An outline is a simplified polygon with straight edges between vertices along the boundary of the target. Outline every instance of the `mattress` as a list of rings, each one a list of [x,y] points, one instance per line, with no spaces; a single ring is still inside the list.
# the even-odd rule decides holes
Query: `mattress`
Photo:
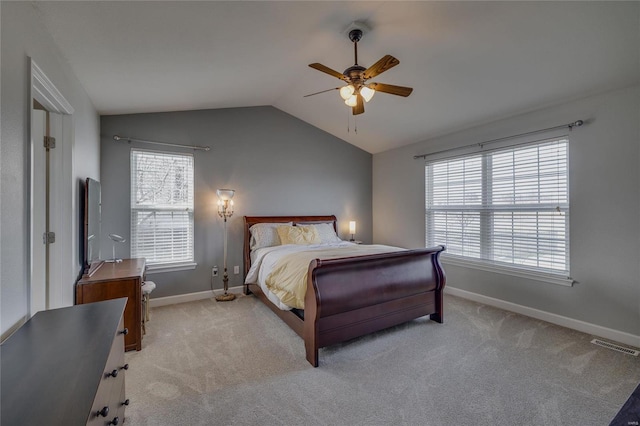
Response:
[[[257,284],[271,302],[281,310],[290,310],[294,308],[303,309],[304,295],[306,288],[306,276],[308,263],[315,258],[330,259],[406,250],[401,248],[382,245],[358,245],[345,241],[340,242],[306,245],[299,245],[291,244],[260,248],[251,252],[252,265],[245,280],[245,284]],[[282,276],[283,264],[291,257],[306,260],[291,267],[296,269],[295,274],[283,274],[287,280],[283,286],[273,285],[280,282],[277,278]],[[273,276],[272,274],[282,274]]]

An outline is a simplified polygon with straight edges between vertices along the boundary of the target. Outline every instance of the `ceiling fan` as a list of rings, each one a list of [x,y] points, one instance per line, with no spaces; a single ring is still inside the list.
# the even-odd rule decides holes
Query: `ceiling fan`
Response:
[[[354,44],[354,48],[355,64],[347,69],[342,73],[336,71],[319,63],[313,63],[308,66],[310,67],[340,79],[347,83],[347,85],[326,90],[303,96],[306,97],[334,90],[339,90],[341,97],[345,100],[345,104],[352,107],[352,114],[356,115],[364,113],[364,102],[370,101],[376,91],[406,97],[412,93],[413,88],[379,83],[367,83],[367,80],[375,77],[389,69],[399,64],[399,60],[390,55],[386,55],[368,68],[358,65],[357,48],[357,44],[361,39],[363,34],[362,30],[356,28],[349,31],[349,38]]]

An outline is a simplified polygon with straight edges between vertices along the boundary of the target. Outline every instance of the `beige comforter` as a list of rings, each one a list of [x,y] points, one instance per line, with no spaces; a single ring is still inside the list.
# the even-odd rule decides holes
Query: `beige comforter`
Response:
[[[306,292],[308,269],[310,262],[315,259],[330,259],[392,252],[405,250],[400,248],[383,245],[349,245],[318,250],[302,251],[288,254],[279,259],[265,281],[266,286],[285,304],[294,308],[304,309],[304,301]]]

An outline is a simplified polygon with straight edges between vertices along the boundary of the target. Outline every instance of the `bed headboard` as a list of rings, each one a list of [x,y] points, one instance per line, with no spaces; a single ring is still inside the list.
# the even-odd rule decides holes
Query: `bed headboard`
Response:
[[[322,223],[332,222],[335,231],[337,231],[337,220],[335,215],[324,215],[322,216],[244,216],[244,241],[243,250],[244,272],[245,277],[251,265],[250,248],[250,239],[251,235],[249,231],[250,227],[258,223],[280,223],[293,222],[294,224],[299,223],[311,223],[315,222]]]

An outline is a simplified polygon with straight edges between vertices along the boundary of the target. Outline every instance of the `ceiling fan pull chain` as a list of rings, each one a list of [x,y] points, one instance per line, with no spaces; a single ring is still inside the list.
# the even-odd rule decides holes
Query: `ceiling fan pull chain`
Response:
[[[348,111],[347,114],[347,132],[350,133],[350,115]]]
[[[354,132],[357,136],[358,131],[357,133],[357,119],[355,115],[354,118]]]

